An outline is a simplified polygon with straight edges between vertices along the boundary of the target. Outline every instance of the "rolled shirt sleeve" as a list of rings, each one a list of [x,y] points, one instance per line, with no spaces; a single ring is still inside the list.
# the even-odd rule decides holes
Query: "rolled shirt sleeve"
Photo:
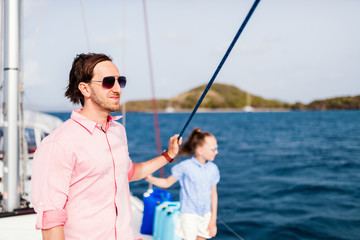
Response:
[[[135,171],[135,167],[133,162],[130,160],[129,166],[128,177],[128,181],[130,181],[133,176]]]
[[[67,218],[67,214],[64,209],[58,209],[56,210],[52,210],[43,212],[42,221],[42,227],[41,229],[50,229],[57,226],[64,226],[66,222]],[[36,226],[37,229],[39,229],[41,228],[39,228]]]
[[[42,143],[35,153],[32,172],[32,200],[37,216],[36,229],[48,229],[56,226],[65,224],[67,217],[64,207],[67,200],[73,167],[73,159],[66,153],[61,145],[50,139],[44,139]]]

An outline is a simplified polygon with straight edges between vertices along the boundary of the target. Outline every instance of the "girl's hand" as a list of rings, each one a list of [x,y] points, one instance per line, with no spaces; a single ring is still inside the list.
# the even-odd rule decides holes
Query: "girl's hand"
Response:
[[[209,232],[210,237],[215,237],[217,233],[217,231],[216,220],[210,220],[209,224],[207,229]]]
[[[145,177],[145,180],[150,183],[152,183],[152,180],[155,178],[151,175],[147,175],[149,176]]]

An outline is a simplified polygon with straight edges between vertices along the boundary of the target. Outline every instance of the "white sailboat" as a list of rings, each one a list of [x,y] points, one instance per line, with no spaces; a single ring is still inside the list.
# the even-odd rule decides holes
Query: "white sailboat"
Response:
[[[251,94],[247,92],[246,93],[246,106],[244,106],[242,110],[244,111],[242,112],[253,112],[254,110],[254,109],[251,105]]]
[[[23,103],[21,91],[22,87],[20,83],[21,68],[20,63],[20,0],[8,0],[4,2],[4,46],[3,57],[4,61],[3,72],[4,77],[2,91],[3,89],[3,98],[0,119],[0,145],[1,149],[0,160],[0,215],[15,215],[31,211],[30,206],[30,192],[31,166],[33,154],[40,141],[54,129],[63,122],[58,118],[44,113],[23,110]]]
[[[0,122],[0,235],[0,239],[26,239],[30,240],[35,239],[41,239],[41,231],[35,230],[36,215],[31,207],[31,168],[34,151],[40,143],[42,139],[62,123],[60,119],[51,115],[32,111],[23,111],[23,102],[20,90],[22,87],[20,83],[21,68],[20,63],[20,44],[21,0],[4,0],[4,51],[2,52],[4,60],[4,77],[2,91],[3,89],[3,109],[1,109]],[[145,239],[153,239],[152,236],[140,234],[140,229],[143,213],[143,202],[139,199],[132,196],[131,199],[133,214],[133,225],[136,232],[136,236]]]

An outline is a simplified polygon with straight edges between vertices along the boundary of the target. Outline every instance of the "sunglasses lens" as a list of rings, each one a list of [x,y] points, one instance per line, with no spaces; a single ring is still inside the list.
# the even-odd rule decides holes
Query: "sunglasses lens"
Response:
[[[115,82],[115,77],[111,76],[107,76],[109,77],[104,77],[102,83],[103,88],[107,89],[111,89],[114,86]],[[126,77],[122,76],[118,77],[117,79],[121,88],[124,88],[126,85]]]
[[[124,88],[126,85],[126,77],[122,76],[120,76],[119,78],[118,76],[118,81],[121,88]]]
[[[115,77],[111,77],[111,76],[109,77],[104,77],[102,83],[103,88],[110,89],[114,86],[115,81]]]

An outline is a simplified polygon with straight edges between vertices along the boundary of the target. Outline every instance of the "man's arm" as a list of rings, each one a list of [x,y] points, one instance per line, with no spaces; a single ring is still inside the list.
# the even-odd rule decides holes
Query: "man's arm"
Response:
[[[56,226],[56,227],[44,230],[43,228],[42,230],[42,234],[43,240],[65,240],[65,238],[63,226]]]
[[[145,162],[138,163],[134,163],[134,173],[130,181],[135,181],[140,180],[151,174],[162,167],[168,163],[167,159],[163,156],[162,155],[150,160],[149,160]],[[177,141],[178,135],[175,135],[169,139],[169,146],[167,151],[169,156],[174,159],[178,153],[179,149],[179,145],[181,144],[182,140],[182,138],[180,138],[179,142]]]

